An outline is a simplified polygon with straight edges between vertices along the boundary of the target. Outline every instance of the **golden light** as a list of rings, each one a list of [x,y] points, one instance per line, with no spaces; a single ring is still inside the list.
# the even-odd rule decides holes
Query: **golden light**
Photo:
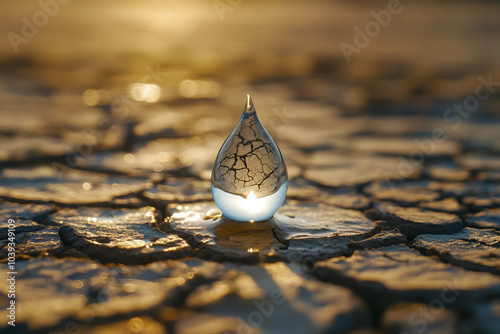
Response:
[[[179,94],[184,97],[188,98],[192,98],[195,97],[197,90],[197,86],[195,81],[191,80],[184,80],[179,86]]]
[[[133,331],[138,332],[142,330],[144,326],[143,320],[140,318],[136,317],[129,319],[129,326]]]
[[[132,283],[127,283],[123,285],[123,290],[128,293],[132,293],[136,291],[136,285]]]
[[[135,160],[135,156],[131,154],[126,154],[124,157],[124,161],[128,164],[132,164]]]
[[[94,106],[98,104],[99,100],[99,92],[96,90],[92,89],[88,89],[84,91],[82,98],[84,103],[89,106]]]
[[[220,93],[220,86],[217,82],[210,80],[190,80],[188,79],[181,82],[179,86],[179,93],[182,97],[189,98],[213,98],[217,97]]]
[[[133,99],[137,101],[144,102],[153,103],[159,100],[161,94],[161,90],[159,86],[155,84],[135,83],[129,86],[129,91],[130,95]]]
[[[170,154],[167,152],[162,151],[164,152],[159,152],[157,156],[158,160],[158,161],[162,162],[166,162],[170,160]]]

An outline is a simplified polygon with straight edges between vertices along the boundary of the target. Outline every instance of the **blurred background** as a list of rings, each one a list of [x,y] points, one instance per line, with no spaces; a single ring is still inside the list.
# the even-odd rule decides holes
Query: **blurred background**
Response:
[[[0,41],[0,161],[3,166],[24,166],[28,164],[59,162],[68,167],[131,174],[185,171],[207,180],[217,150],[240,116],[247,92],[251,94],[263,123],[277,140],[292,168],[291,175],[300,175],[304,156],[314,150],[372,153],[394,156],[411,153],[413,138],[428,138],[436,127],[443,128],[449,140],[445,149],[449,158],[458,152],[448,145],[458,145],[460,152],[498,153],[500,149],[500,87],[494,87],[490,95],[466,116],[446,113],[447,109],[475,93],[480,77],[500,81],[499,53],[500,5],[495,1],[313,1],[251,1],[247,0],[193,1],[150,0],[146,1],[69,1],[43,0],[4,3],[0,18],[3,37]]]

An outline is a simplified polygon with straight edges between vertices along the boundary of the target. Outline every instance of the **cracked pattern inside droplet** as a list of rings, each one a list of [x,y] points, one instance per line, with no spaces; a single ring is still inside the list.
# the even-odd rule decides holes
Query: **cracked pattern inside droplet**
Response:
[[[278,147],[274,141],[264,128],[258,119],[256,113],[244,114],[237,126],[225,142],[222,147],[217,157],[212,174],[212,181],[214,186],[227,192],[245,197],[251,192],[258,198],[270,195],[276,192],[287,179],[286,167]]]

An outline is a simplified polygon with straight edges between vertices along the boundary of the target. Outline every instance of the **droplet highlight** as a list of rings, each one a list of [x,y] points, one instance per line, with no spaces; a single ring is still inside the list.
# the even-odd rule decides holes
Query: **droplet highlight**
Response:
[[[247,99],[243,113],[238,124],[223,144],[216,158],[212,172],[212,194],[215,202],[225,218],[236,221],[262,221],[270,219],[282,205],[286,195],[288,181],[286,166],[281,153],[276,143],[265,129],[259,120],[251,97],[247,94]]]

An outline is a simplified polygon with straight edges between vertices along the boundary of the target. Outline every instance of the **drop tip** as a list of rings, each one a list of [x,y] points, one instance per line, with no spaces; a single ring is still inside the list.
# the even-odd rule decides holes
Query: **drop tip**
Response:
[[[255,109],[252,98],[251,97],[248,93],[247,96],[247,98],[245,106],[245,112],[247,113],[251,113],[255,112]]]

